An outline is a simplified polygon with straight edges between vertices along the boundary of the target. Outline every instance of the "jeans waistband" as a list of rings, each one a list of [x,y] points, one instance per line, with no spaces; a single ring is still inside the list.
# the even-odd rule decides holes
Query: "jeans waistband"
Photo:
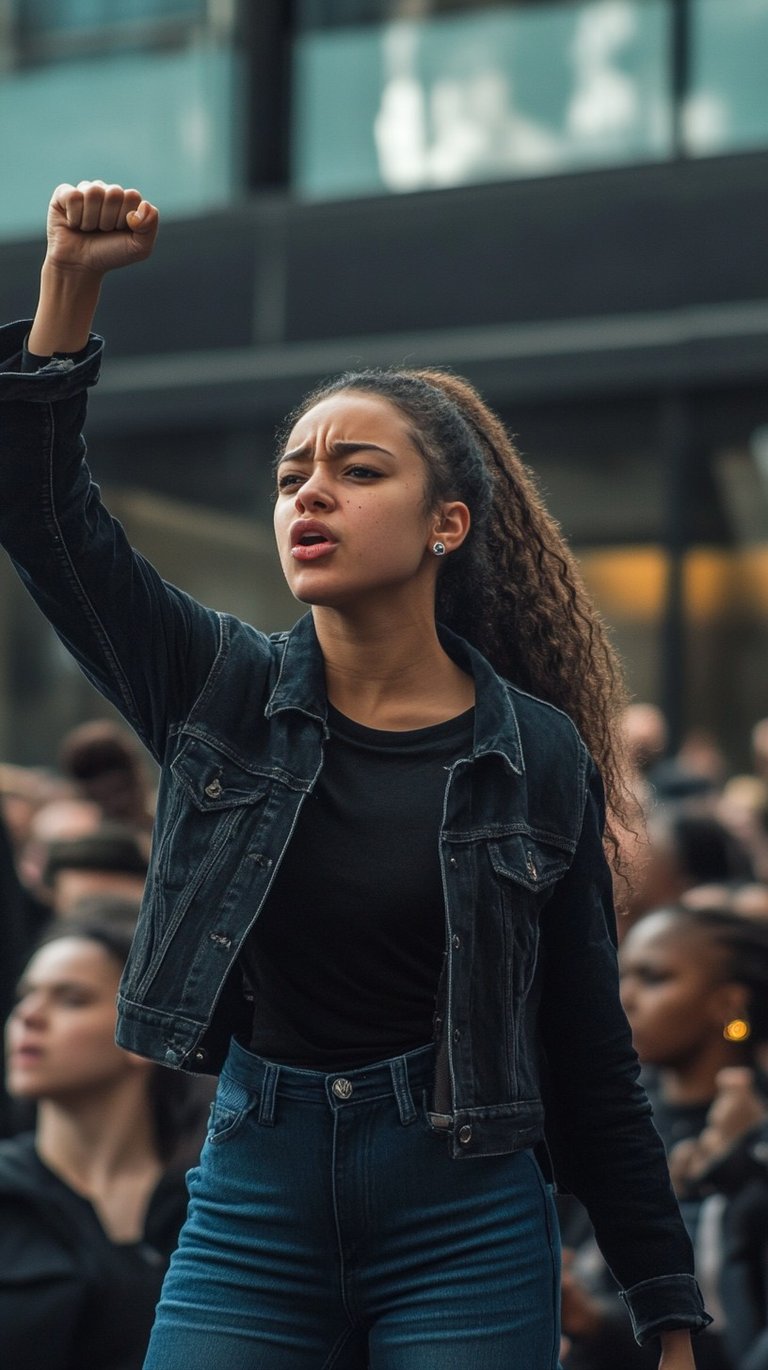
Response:
[[[433,1083],[435,1047],[431,1044],[396,1057],[350,1070],[332,1073],[300,1069],[269,1061],[252,1052],[233,1038],[223,1072],[260,1097],[258,1120],[269,1125],[274,1121],[275,1098],[279,1096],[312,1102],[324,1101],[333,1109],[344,1108],[388,1096],[394,1096],[403,1123],[414,1121],[418,1115],[415,1099]]]

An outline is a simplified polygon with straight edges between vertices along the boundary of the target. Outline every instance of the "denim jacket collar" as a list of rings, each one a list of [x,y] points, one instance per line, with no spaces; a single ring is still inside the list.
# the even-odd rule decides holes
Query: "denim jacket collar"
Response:
[[[438,625],[439,640],[452,659],[474,677],[476,689],[475,719],[472,760],[491,754],[498,754],[518,776],[524,773],[525,767],[518,723],[510,690],[480,653],[465,640],[443,625]],[[268,719],[284,710],[295,709],[325,724],[327,714],[327,699],[323,663],[312,614],[307,612],[286,636],[281,668],[265,710]]]

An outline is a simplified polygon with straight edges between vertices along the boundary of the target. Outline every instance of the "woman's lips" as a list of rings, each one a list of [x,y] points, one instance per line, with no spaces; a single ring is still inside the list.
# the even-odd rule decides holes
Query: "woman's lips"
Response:
[[[298,543],[291,548],[291,555],[294,559],[307,562],[316,560],[328,555],[336,550],[338,543],[326,541],[311,543]]]
[[[43,1053],[42,1049],[38,1047],[29,1046],[27,1047],[19,1047],[9,1052],[8,1061],[9,1066],[21,1064],[26,1064],[37,1061],[42,1057]]]

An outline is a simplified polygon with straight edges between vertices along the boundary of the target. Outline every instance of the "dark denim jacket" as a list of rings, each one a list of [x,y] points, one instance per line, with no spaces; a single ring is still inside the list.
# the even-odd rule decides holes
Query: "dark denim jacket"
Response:
[[[98,377],[98,339],[79,360],[55,360],[34,374],[21,374],[20,352],[27,325],[12,325],[0,335],[2,401],[0,536],[34,598],[88,676],[131,723],[162,767],[153,855],[139,929],[121,987],[118,1039],[123,1046],[171,1066],[216,1073],[242,1002],[236,960],[284,855],[302,803],[319,776],[327,731],[323,664],[309,614],[289,633],[268,637],[231,616],[215,614],[167,583],[127,543],[122,528],[106,513],[83,459],[84,389]],[[625,1294],[639,1340],[665,1327],[702,1327],[707,1321],[691,1271],[691,1251],[669,1185],[663,1149],[652,1125],[618,992],[611,883],[602,848],[603,800],[600,779],[579,735],[565,714],[510,687],[470,645],[445,631],[445,648],[475,677],[477,702],[473,750],[447,771],[440,849],[446,908],[446,955],[435,1018],[439,1076],[428,1117],[457,1159],[499,1154],[540,1144],[545,1136],[556,1174],[588,1207],[602,1248]]]

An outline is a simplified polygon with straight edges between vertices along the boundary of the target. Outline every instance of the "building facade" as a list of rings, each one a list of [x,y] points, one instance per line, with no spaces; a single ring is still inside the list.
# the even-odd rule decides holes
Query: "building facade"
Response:
[[[130,0],[0,0],[0,123],[5,194],[0,201],[0,297],[4,318],[25,317],[33,307],[47,198],[58,181],[97,177],[136,185],[164,211],[160,242],[149,264],[107,282],[98,320],[109,350],[87,430],[94,471],[131,535],[167,576],[207,600],[271,629],[296,617],[270,549],[270,467],[279,420],[319,377],[359,364],[444,364],[472,379],[505,418],[571,541],[626,661],[633,694],[663,703],[677,737],[692,726],[714,730],[743,765],[750,722],[768,713],[768,262],[763,242],[768,214],[768,0],[462,0]],[[22,762],[46,760],[61,729],[99,707],[3,567],[0,608],[0,756]]]

